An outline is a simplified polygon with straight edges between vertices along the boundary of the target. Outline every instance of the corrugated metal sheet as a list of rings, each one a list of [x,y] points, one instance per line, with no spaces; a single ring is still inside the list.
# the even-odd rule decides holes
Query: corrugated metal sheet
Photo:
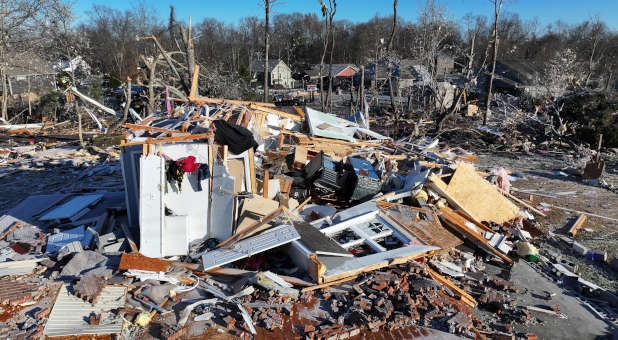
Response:
[[[208,252],[202,256],[202,263],[205,270],[224,265],[276,247],[300,239],[300,236],[293,226],[287,225],[274,228],[257,235],[240,241],[232,245],[232,248],[221,248]]]
[[[21,275],[33,273],[32,272],[39,262],[45,259],[31,259],[33,260],[13,261],[9,261],[0,263],[0,277],[11,275]]]
[[[48,212],[38,219],[43,221],[47,220],[51,220],[69,218],[75,215],[80,212],[87,207],[97,202],[103,198],[103,195],[97,194],[91,195],[82,195],[72,198],[60,206]]]
[[[119,286],[106,286],[101,293],[95,304],[87,302],[69,293],[65,285],[63,285],[60,290],[57,298],[43,332],[46,337],[55,337],[76,335],[101,334],[117,334],[121,332],[123,327],[123,319],[110,313],[103,313],[100,325],[89,325],[87,321],[91,313],[100,313],[125,306],[127,288]]]

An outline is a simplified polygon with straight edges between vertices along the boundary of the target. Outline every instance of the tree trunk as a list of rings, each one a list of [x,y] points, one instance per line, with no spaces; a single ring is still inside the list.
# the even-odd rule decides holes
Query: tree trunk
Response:
[[[85,148],[85,144],[83,138],[82,118],[82,114],[81,111],[78,106],[77,101],[74,101],[74,107],[78,117],[78,132],[79,140],[81,148]]]
[[[189,22],[188,32],[187,33],[182,25],[181,28],[184,45],[186,50],[185,53],[188,71],[187,82],[190,83],[193,78],[196,63],[195,58],[195,48],[193,43],[191,34],[192,30],[191,25],[191,19],[190,17]]]
[[[365,71],[364,66],[361,66],[361,76],[359,86],[359,96],[358,94],[359,107],[360,111],[364,111],[364,81]]]
[[[498,24],[500,11],[502,4],[503,0],[494,0],[494,12],[495,16],[493,32],[493,45],[492,68],[488,88],[488,93],[486,103],[486,108],[483,119],[483,125],[486,125],[488,115],[490,111],[491,100],[493,83],[495,73],[495,69],[498,50],[499,41],[498,32]]]
[[[153,63],[149,69],[149,82],[148,86],[149,96],[148,100],[149,100],[148,108],[149,112],[148,111],[149,115],[153,114],[155,111],[155,93],[154,86],[155,80],[156,62],[157,58],[156,57]]]
[[[128,115],[132,100],[132,86],[131,77],[127,78],[127,88],[125,94],[126,99],[126,103],[123,112],[123,117],[120,124],[119,125],[123,124],[127,121]]]
[[[323,71],[324,61],[327,49],[328,49],[328,44],[330,32],[327,19],[325,19],[325,25],[326,35],[324,43],[324,47],[322,52],[320,64],[320,70],[319,74],[320,80],[319,79],[320,85],[320,97],[321,109],[323,113],[325,110],[325,101],[323,93]]]
[[[188,97],[190,93],[190,89],[186,82],[185,83],[184,77],[181,76],[176,68],[173,63],[173,61],[160,44],[157,39],[153,36],[148,36],[150,37],[145,37],[145,39],[152,39],[155,43],[160,52],[164,57],[168,65],[173,72],[175,77],[178,78],[181,83],[182,86],[186,96]]]
[[[391,103],[391,109],[393,113],[395,120],[395,130],[394,132],[396,138],[399,130],[399,114],[396,107],[395,100],[394,89],[392,80],[393,74],[393,70],[391,61],[389,59],[388,75],[388,79],[389,91]],[[388,53],[390,59],[390,56],[396,31],[397,23],[397,6],[398,0],[394,0],[393,5],[394,12],[393,19],[393,25],[387,48]]]
[[[264,89],[263,102],[268,102],[268,86],[270,76],[268,68],[269,54],[269,26],[270,4],[270,0],[264,0],[265,16],[265,35],[264,39],[265,43],[265,51],[264,74]]]
[[[331,41],[332,41],[329,60],[329,85],[327,97],[327,100],[329,108],[329,112],[333,113],[332,112],[332,91],[333,77],[332,73],[333,53],[335,45],[335,40],[334,33],[332,25],[332,15],[331,17],[330,23],[331,35]]]
[[[7,120],[8,120],[8,97],[7,93],[8,91],[8,83],[6,74],[3,67],[0,77],[1,75],[2,81],[2,119]]]

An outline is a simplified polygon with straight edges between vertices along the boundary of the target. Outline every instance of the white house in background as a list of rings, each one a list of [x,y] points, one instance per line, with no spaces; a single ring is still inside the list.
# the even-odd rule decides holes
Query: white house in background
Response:
[[[286,63],[279,59],[268,60],[269,84],[271,86],[280,85],[286,88],[291,88],[294,84],[294,80],[292,77],[292,71]],[[264,60],[254,60],[251,64],[250,71],[254,81],[258,81],[258,85],[263,83],[264,75]]]
[[[65,72],[69,73],[73,70],[76,74],[91,74],[91,68],[85,60],[80,56],[76,56],[72,60],[64,59],[60,60],[55,63],[53,67],[58,72]]]

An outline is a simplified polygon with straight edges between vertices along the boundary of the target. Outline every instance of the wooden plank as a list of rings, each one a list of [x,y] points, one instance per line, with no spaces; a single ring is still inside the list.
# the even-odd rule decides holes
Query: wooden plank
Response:
[[[346,278],[321,284],[315,285],[308,287],[302,289],[301,292],[306,292],[329,287],[335,285],[337,285],[343,283],[348,282],[355,279],[355,277],[349,277],[347,278]]]
[[[304,120],[305,114],[305,112],[300,108],[296,106],[293,106],[293,108],[297,114],[301,116]]]
[[[456,210],[456,213],[472,223],[479,228],[485,231],[494,232],[492,229],[483,224],[478,222],[461,210]]]
[[[154,139],[153,138],[149,138],[144,141],[127,143],[122,144],[122,141],[120,146],[129,146],[136,145],[153,144],[171,142],[188,141],[198,139],[206,139],[212,134],[208,133],[203,134],[198,134],[182,136],[171,137]]]
[[[124,124],[124,127],[131,130],[145,130],[151,132],[158,132],[172,134],[182,134],[187,132],[185,132],[176,130],[172,130],[154,127],[144,125],[128,124]]]
[[[441,284],[446,286],[452,291],[460,297],[463,302],[474,308],[477,306],[477,303],[473,297],[468,294],[463,290],[454,284],[453,282],[442,276],[428,267],[424,267],[429,273],[432,277],[435,280]]]
[[[461,216],[446,206],[440,209],[442,220],[454,229],[475,241],[477,245],[478,245],[492,254],[500,258],[509,263],[513,262],[510,258],[503,254],[487,243],[487,240],[478,232],[472,229],[465,224],[466,220]]]
[[[268,198],[268,194],[269,176],[269,172],[268,170],[264,170],[263,187],[262,185],[263,196],[264,198]]]
[[[254,153],[253,148],[250,148],[248,151],[249,167],[250,171],[251,187],[251,192],[254,194],[258,193],[257,192],[256,181],[255,176],[255,172]]]
[[[581,228],[587,219],[587,215],[585,214],[580,214],[579,216],[570,228],[568,232],[571,236],[575,236],[580,228]]]
[[[223,161],[223,165],[227,170],[228,168],[228,145],[224,145],[223,148],[223,157],[222,155]]]

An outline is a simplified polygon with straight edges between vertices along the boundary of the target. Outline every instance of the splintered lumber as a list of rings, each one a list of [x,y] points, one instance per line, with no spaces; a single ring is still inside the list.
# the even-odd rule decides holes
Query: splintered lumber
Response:
[[[134,145],[153,144],[171,142],[177,142],[188,141],[196,139],[205,139],[210,136],[209,132],[204,134],[197,134],[182,136],[171,137],[154,139],[153,138],[149,138],[143,141],[126,143],[121,142],[120,146],[130,146]]]
[[[151,132],[158,132],[172,134],[186,134],[186,132],[166,129],[148,126],[144,125],[128,124],[124,124],[124,127],[130,130],[145,130]]]
[[[248,237],[261,229],[259,228],[278,217],[283,211],[282,207],[277,209],[277,210],[261,219],[261,220],[256,221],[253,225],[249,226],[244,230],[231,236],[231,237],[217,245],[217,249],[226,246],[227,244],[235,242],[243,238]]]
[[[446,286],[459,296],[463,302],[474,308],[477,306],[477,303],[473,297],[468,294],[463,290],[454,284],[453,282],[442,276],[428,267],[424,267],[428,271],[432,278],[441,284]]]
[[[472,228],[466,225],[466,219],[447,207],[444,207],[440,209],[441,216],[444,222],[451,227],[460,233],[472,239],[476,244],[484,249],[490,253],[500,258],[509,263],[513,262],[510,258],[503,254],[498,250],[488,244],[487,240],[478,232]]]
[[[587,215],[585,214],[580,214],[579,216],[570,228],[568,232],[571,236],[575,236],[580,228],[581,228],[587,219]]]

